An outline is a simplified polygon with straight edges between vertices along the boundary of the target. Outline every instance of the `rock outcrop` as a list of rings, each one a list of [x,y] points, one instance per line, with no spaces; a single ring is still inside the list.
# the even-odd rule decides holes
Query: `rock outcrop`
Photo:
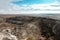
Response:
[[[0,28],[1,26],[0,31],[0,40],[60,40],[59,36],[60,38],[59,34],[60,36],[60,30],[59,32],[60,28],[59,25],[60,27],[60,20],[53,19],[49,18],[39,17],[25,16],[17,16],[13,17],[5,18],[5,21],[0,23]]]

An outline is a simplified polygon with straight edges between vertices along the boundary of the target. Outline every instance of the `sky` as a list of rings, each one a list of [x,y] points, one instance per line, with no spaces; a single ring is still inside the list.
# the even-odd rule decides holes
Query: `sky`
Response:
[[[44,12],[49,13],[60,13],[60,0],[0,0],[0,14],[29,14],[27,13],[31,14],[34,13],[32,14],[42,13],[46,13]],[[50,12],[50,10],[51,10],[51,11]],[[57,10],[58,10],[58,11],[57,12]]]
[[[25,4],[29,5],[36,4],[45,4],[52,3],[56,0],[21,0],[23,1],[12,2],[15,4],[20,5]]]

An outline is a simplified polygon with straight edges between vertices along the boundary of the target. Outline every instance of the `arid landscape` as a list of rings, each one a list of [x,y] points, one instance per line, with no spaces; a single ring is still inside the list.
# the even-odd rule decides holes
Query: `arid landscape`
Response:
[[[60,40],[60,31],[59,30],[60,26],[59,28],[60,24],[60,20],[58,20],[50,18],[39,17],[29,16],[15,15],[0,15],[0,40]]]

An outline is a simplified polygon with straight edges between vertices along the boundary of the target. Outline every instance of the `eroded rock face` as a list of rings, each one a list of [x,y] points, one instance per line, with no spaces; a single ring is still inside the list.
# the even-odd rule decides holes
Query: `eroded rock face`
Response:
[[[43,35],[48,37],[49,36],[53,36],[54,35],[53,30],[54,25],[56,24],[56,20],[48,18],[43,18],[42,21],[42,26],[41,27],[42,31],[42,35],[45,34]]]
[[[6,40],[14,40],[14,37],[15,37],[15,40],[38,40],[40,36],[40,19],[35,17],[26,17],[24,16],[24,17],[11,17],[11,18],[6,18],[6,21],[8,23],[17,25],[19,25],[15,27],[7,27],[7,28],[3,29],[3,31],[2,32],[6,33],[6,31],[7,31],[7,33],[8,35],[5,36],[11,35],[9,37],[11,37],[11,39],[9,39],[8,37],[7,38],[5,38],[3,40],[6,39]],[[5,31],[5,30],[7,30]],[[39,20],[39,21],[38,21]],[[8,25],[8,24],[7,24]],[[9,31],[8,30],[9,30]],[[4,34],[3,35],[4,35]],[[13,37],[12,37],[13,36]]]
[[[43,18],[42,21],[42,26],[41,27],[42,31],[42,35],[47,37],[52,36],[54,36],[54,40],[60,40],[60,20],[57,20],[49,18]]]
[[[11,34],[9,31],[12,31],[7,29],[6,30],[2,30],[0,33],[0,40],[18,40],[16,36]]]
[[[1,27],[0,32],[0,40],[60,40],[59,38],[60,36],[57,35],[60,35],[60,30],[59,32],[60,26],[59,28],[60,24],[59,22],[60,22],[59,20],[57,20],[49,18],[38,17],[24,16],[16,16],[14,17],[10,17],[5,19],[5,22],[1,23],[0,26],[3,25],[5,26]]]

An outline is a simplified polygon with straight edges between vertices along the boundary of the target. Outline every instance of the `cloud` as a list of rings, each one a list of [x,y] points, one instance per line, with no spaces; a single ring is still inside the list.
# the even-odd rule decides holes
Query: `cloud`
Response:
[[[54,5],[54,4],[48,4],[46,5],[46,4],[32,4],[32,5],[26,5],[26,4],[23,4],[23,5],[16,5],[16,4],[11,3],[12,1],[23,1],[23,0],[0,0],[0,14],[40,14],[40,13],[60,13],[60,11],[58,9],[60,8],[60,6],[57,5],[58,7],[54,7],[50,5]],[[49,11],[49,10],[52,10],[52,11]],[[53,11],[54,9],[55,11]],[[56,10],[55,9],[56,9]],[[57,10],[58,10],[58,11]]]
[[[1,13],[4,14],[13,14],[19,12],[17,11],[21,11],[19,9],[20,7],[16,5],[9,3],[13,0],[1,0],[0,3],[0,15]]]

